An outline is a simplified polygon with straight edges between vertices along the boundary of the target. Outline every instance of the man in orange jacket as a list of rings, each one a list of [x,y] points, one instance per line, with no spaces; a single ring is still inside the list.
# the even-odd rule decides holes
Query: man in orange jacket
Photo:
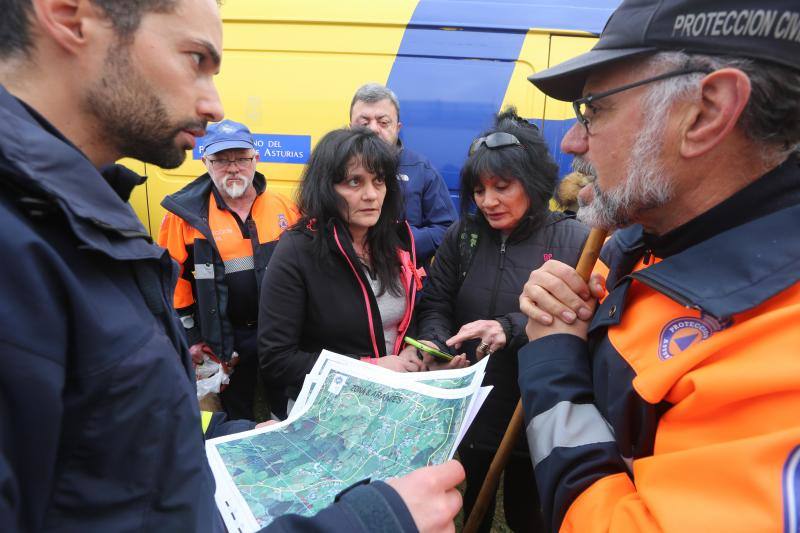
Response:
[[[562,140],[562,151],[574,154],[574,169],[590,176],[591,183],[581,190],[579,217],[592,226],[618,230],[604,247],[600,266],[588,285],[567,265],[552,261],[532,273],[519,302],[528,317],[529,344],[519,351],[520,379],[528,436],[540,495],[552,528],[564,531],[798,531],[800,479],[800,169],[796,149],[800,142],[800,11],[796,1],[782,0],[625,0],[610,19],[592,51],[531,77],[531,81],[549,96],[573,103],[578,120]]]
[[[280,234],[297,220],[296,207],[283,196],[266,190],[266,179],[255,169],[259,157],[250,130],[244,125],[227,119],[210,127],[203,143],[203,160],[208,172],[176,193],[165,198],[162,204],[167,211],[157,240],[182,267],[174,296],[174,304],[188,336],[191,354],[195,364],[201,364],[205,356],[235,368],[226,389],[220,394],[223,406],[230,419],[254,419],[253,404],[257,379],[256,338],[260,284],[265,269]]]

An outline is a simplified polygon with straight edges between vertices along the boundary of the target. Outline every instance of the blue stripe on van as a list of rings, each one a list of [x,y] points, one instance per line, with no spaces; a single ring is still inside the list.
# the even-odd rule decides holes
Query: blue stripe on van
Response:
[[[622,0],[571,0],[567,3],[561,2],[544,2],[540,0],[516,0],[512,2],[482,1],[420,0],[409,24],[414,24],[437,27],[466,27],[481,28],[505,31],[512,30],[526,32],[533,28],[583,31],[596,34],[600,33],[613,10],[620,4]]]
[[[428,157],[444,177],[451,191],[458,192],[459,180],[458,175],[471,140],[490,126],[501,105],[517,59],[528,30],[533,27],[584,30],[599,33],[612,10],[619,4],[619,0],[571,0],[570,7],[537,4],[542,0],[522,0],[514,4],[500,4],[472,2],[447,2],[439,0],[420,0],[405,32],[387,83],[397,94],[401,105],[402,138],[406,146]],[[552,121],[560,124],[545,128],[545,135],[555,137],[559,131],[567,131],[561,121]],[[570,164],[554,153],[563,169]],[[554,139],[550,146],[558,148]]]

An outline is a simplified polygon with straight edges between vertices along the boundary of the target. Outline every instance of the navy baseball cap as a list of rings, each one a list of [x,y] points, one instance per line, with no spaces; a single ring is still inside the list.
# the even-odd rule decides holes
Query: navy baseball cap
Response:
[[[586,78],[595,69],[626,59],[667,50],[675,50],[710,55],[728,55],[767,61],[800,70],[800,3],[796,0],[625,0],[611,15],[596,45],[588,52],[530,76],[529,80],[544,93],[558,100],[573,101],[581,97]]]
[[[254,142],[250,130],[243,124],[229,120],[224,120],[220,122],[210,125],[203,139],[204,150],[202,155],[211,155],[224,150],[233,149],[254,149]]]

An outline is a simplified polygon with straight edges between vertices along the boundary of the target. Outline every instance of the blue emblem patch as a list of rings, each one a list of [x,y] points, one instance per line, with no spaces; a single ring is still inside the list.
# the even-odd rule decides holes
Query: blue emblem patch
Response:
[[[796,533],[800,532],[800,446],[796,446],[790,454],[784,466],[783,475],[784,522],[784,533]]]
[[[288,228],[288,222],[284,214],[280,213],[282,214],[278,214],[278,224],[281,229],[284,230]]]
[[[672,320],[661,331],[659,340],[658,355],[660,359],[665,361],[682,352],[695,344],[707,339],[714,333],[730,326],[732,320],[720,321],[709,315],[703,313],[699,318],[691,317],[683,317]]]

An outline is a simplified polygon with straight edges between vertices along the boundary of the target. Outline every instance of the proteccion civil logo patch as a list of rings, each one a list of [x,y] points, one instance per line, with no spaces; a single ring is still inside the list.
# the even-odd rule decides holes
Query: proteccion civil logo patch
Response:
[[[672,320],[661,330],[658,349],[658,355],[661,360],[665,361],[684,351],[690,347],[708,338],[713,334],[732,325],[732,320],[721,321],[703,312],[700,317],[683,317]]]
[[[282,214],[278,214],[278,224],[281,229],[284,230],[288,228],[288,222],[284,214],[280,213]]]

